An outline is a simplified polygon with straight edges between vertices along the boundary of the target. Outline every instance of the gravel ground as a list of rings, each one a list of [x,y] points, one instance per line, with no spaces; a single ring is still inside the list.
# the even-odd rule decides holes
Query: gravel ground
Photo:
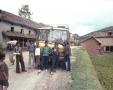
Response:
[[[6,62],[9,68],[9,86],[8,90],[63,90],[67,89],[65,87],[65,84],[66,86],[68,82],[71,82],[70,72],[64,71],[61,70],[61,67],[59,67],[59,68],[56,73],[55,73],[52,75],[50,75],[50,68],[47,72],[44,70],[40,73],[38,75],[38,70],[36,69],[28,69],[28,52],[24,52],[23,55],[24,55],[24,59],[27,72],[23,72],[19,74],[18,75],[15,71],[16,67],[16,65],[11,65],[10,60],[9,62],[8,54],[6,54],[6,58],[5,62]],[[72,62],[76,60],[75,59],[72,55],[71,60]]]

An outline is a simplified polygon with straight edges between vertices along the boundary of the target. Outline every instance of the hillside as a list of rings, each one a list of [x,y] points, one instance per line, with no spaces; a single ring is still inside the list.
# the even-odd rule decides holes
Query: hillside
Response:
[[[75,37],[79,39],[80,39],[80,36],[77,34],[73,34],[73,37]]]
[[[92,32],[91,32],[83,36],[80,36],[80,42],[92,36],[95,32],[100,31],[113,30],[113,26],[110,26],[105,28]]]

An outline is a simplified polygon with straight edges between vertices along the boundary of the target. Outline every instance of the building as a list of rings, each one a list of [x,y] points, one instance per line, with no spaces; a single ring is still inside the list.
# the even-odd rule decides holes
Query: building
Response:
[[[90,56],[91,55],[96,55],[104,53],[113,52],[113,30],[108,30],[104,31],[98,31],[93,33],[91,37],[81,42],[81,46],[82,46],[86,49]]]
[[[81,46],[85,48],[87,51],[89,55],[98,55],[100,53],[99,50],[101,48],[101,44],[100,41],[99,41],[95,38],[93,37],[91,37],[87,39],[82,42],[81,41]]]
[[[37,23],[31,20],[24,18],[21,17],[5,11],[1,10],[0,11],[0,43],[1,41],[4,48],[5,48],[7,44],[8,41],[13,40],[17,40],[23,43],[23,48],[26,44],[26,43],[29,39],[33,39],[35,40],[37,39],[37,35],[38,33],[37,29],[41,27],[44,27],[44,24],[40,23]]]
[[[75,46],[79,46],[79,39],[76,37],[74,37],[74,44]]]

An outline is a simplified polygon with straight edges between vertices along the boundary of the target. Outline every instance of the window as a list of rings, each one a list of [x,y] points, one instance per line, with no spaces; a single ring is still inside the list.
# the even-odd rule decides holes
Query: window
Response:
[[[111,52],[113,52],[113,46],[111,46],[110,49]]]
[[[24,29],[21,29],[21,33],[24,34]]]
[[[29,34],[30,36],[31,32],[29,29]]]
[[[112,33],[113,32],[108,32],[108,36],[109,34],[111,37]]]
[[[108,50],[110,49],[108,45],[106,48],[106,51],[110,51]]]
[[[14,32],[14,27],[11,27],[11,32]]]

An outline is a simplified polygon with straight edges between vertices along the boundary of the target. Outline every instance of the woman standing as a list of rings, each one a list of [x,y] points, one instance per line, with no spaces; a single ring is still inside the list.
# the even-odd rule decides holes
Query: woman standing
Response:
[[[65,40],[64,43],[64,55],[65,53],[64,59],[62,63],[62,69],[65,70],[70,71],[70,66],[71,68],[70,64],[71,66],[70,62],[71,50],[70,46],[67,40]],[[66,61],[67,63],[67,70],[66,67]]]

